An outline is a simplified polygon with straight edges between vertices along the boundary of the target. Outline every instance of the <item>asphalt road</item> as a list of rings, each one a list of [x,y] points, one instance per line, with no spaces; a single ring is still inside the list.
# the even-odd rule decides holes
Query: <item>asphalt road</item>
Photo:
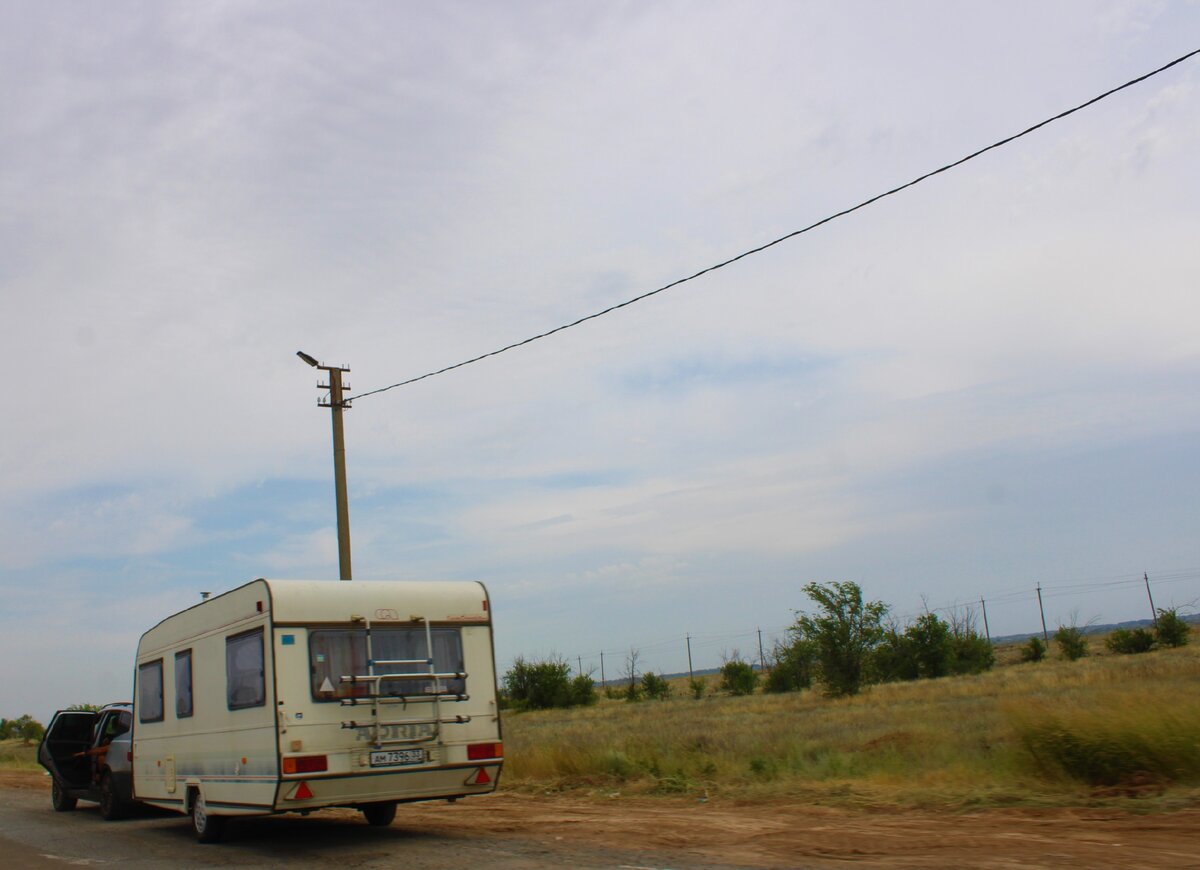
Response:
[[[502,870],[540,870],[544,868],[641,868],[702,867],[718,870],[730,865],[696,863],[696,858],[637,850],[626,843],[609,848],[534,839],[520,835],[488,836],[435,834],[405,823],[403,804],[392,827],[381,829],[368,827],[359,814],[348,811],[324,811],[307,817],[287,816],[240,820],[230,824],[223,844],[198,845],[185,816],[144,811],[129,819],[106,823],[94,804],[82,802],[74,813],[56,813],[50,808],[48,791],[0,789],[0,864],[5,868],[55,868],[118,865],[124,868],[227,868],[232,867],[299,868],[461,868],[485,866]]]

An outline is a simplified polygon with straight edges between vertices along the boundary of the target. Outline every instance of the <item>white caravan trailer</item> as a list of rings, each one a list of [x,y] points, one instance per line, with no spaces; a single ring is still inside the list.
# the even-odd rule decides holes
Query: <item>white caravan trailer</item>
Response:
[[[141,637],[136,661],[133,748],[133,793],[136,800],[191,815],[197,836],[203,843],[219,840],[226,817],[310,810],[333,806],[358,808],[372,825],[390,825],[398,802],[465,797],[494,791],[500,774],[502,751],[489,601],[484,585],[472,582],[288,581],[259,579],[167,618]]]

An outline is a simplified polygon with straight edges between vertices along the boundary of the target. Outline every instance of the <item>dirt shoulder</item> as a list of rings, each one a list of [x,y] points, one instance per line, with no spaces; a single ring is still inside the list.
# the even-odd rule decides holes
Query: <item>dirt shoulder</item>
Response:
[[[1147,868],[1200,868],[1200,808],[1145,814],[1103,809],[995,809],[971,813],[847,810],[786,803],[744,805],[696,800],[567,797],[503,793],[453,804],[427,803],[402,806],[394,824],[400,828],[451,837],[533,840],[550,844],[638,849],[672,856],[677,866],[723,865],[744,867],[837,868],[852,862],[858,867],[987,868],[1136,866]],[[0,771],[0,789],[48,789],[48,778],[38,771]]]

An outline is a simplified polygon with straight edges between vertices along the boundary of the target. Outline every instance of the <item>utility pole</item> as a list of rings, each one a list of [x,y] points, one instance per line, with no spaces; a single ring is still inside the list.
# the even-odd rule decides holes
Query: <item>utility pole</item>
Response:
[[[692,660],[692,656],[690,642],[690,632],[686,637],[687,650],[689,673],[689,679],[694,681],[694,676]]]
[[[760,673],[765,673],[765,659],[763,651],[762,638],[762,633],[761,628],[757,628],[758,640],[758,645],[760,656]]]
[[[583,674],[582,667],[581,656],[577,656],[578,670],[576,674],[581,675]]]
[[[602,649],[600,653],[601,685],[604,685],[606,681],[605,679],[604,666],[604,653]]]
[[[988,625],[988,620],[985,599],[981,596],[980,600],[985,628],[985,632],[989,644],[991,643],[990,636],[990,629]]]
[[[343,426],[343,410],[350,407],[349,401],[345,399],[342,373],[351,371],[346,367],[324,365],[302,351],[298,351],[297,356],[309,365],[328,373],[329,381],[326,385],[318,383],[318,389],[329,389],[329,394],[318,399],[319,407],[330,407],[332,414],[333,443],[340,579],[347,582],[352,579],[347,487],[345,464],[345,448]]]
[[[1158,619],[1148,579],[1148,573],[1144,572],[1144,579],[1149,600],[1152,612],[1152,615],[1155,628],[1158,628]]]
[[[1037,596],[1039,604],[1039,609],[1041,616],[1041,620],[1043,631],[1043,636],[1044,642],[1048,645],[1049,641],[1046,626],[1041,590],[1040,581],[1038,581],[1037,588]]]

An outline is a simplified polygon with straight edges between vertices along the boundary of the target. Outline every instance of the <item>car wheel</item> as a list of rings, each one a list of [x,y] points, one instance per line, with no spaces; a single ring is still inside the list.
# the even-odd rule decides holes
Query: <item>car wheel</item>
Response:
[[[68,795],[64,786],[57,777],[53,777],[51,796],[53,809],[58,812],[66,812],[74,810],[77,804],[77,799]]]
[[[193,829],[197,839],[201,843],[216,843],[220,841],[224,831],[225,818],[218,816],[210,815],[202,795],[197,793],[192,802],[191,815]]]
[[[386,827],[392,823],[396,814],[396,802],[387,802],[365,805],[361,809],[368,824],[374,827]]]
[[[107,770],[102,777],[100,785],[100,810],[103,818],[110,821],[123,818],[126,814],[126,808],[117,791],[113,776]]]

